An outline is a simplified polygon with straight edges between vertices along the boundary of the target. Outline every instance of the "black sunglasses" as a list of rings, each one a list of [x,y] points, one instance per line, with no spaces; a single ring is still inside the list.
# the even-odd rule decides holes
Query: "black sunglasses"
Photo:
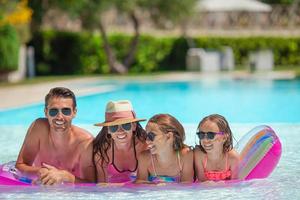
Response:
[[[64,108],[60,109],[56,108],[51,108],[48,110],[48,114],[52,117],[55,117],[60,111],[63,115],[67,116],[70,116],[72,113],[72,109],[70,108]]]
[[[148,132],[150,133],[147,133],[146,138],[146,140],[149,140],[153,142],[156,136],[157,135],[152,132]]]
[[[114,133],[117,132],[117,131],[119,128],[121,126],[123,130],[128,131],[130,131],[132,127],[131,123],[128,123],[119,125],[108,126],[108,128],[110,132],[110,133]]]
[[[200,140],[204,140],[202,139],[207,138],[209,140],[213,140],[217,134],[222,135],[225,133],[223,132],[206,132],[200,131],[196,133]]]

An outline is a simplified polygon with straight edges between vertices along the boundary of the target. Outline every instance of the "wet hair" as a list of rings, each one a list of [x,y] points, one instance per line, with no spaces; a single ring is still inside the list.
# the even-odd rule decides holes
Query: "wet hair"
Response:
[[[45,108],[47,108],[49,101],[52,98],[69,98],[73,100],[73,109],[75,109],[77,105],[76,100],[76,98],[74,94],[70,89],[63,87],[57,87],[50,89],[49,93],[45,96]]]
[[[111,134],[108,133],[108,127],[104,126],[93,141],[93,161],[95,168],[99,161],[101,160],[101,161],[100,165],[104,173],[104,164],[109,164],[109,157],[107,152],[109,150],[113,143],[112,139]],[[133,140],[134,142],[136,138],[140,141],[144,143],[146,140],[146,132],[142,127],[139,122],[132,122],[137,124],[136,129],[133,133]],[[96,155],[100,157],[99,158],[98,160],[94,160]],[[96,178],[97,176],[97,168],[96,170]]]
[[[151,119],[149,119],[148,123],[153,123],[157,125],[161,131],[165,133],[172,132],[174,137],[173,148],[175,151],[180,150],[185,147],[187,146],[183,143],[185,139],[185,133],[184,128],[182,125],[176,118],[169,114],[156,114],[158,115],[154,115]]]
[[[228,123],[226,119],[221,115],[217,114],[213,114],[203,118],[200,122],[197,129],[199,130],[200,128],[205,122],[210,121],[214,123],[218,126],[220,132],[224,132],[227,138],[223,145],[223,153],[229,152],[229,151],[233,149],[233,139],[232,132]],[[206,152],[200,143],[199,147],[202,152],[206,153]]]

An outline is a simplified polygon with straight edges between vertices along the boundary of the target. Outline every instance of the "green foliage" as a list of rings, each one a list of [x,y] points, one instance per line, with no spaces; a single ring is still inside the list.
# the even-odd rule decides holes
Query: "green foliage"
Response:
[[[144,10],[150,13],[150,16],[153,22],[158,25],[163,27],[164,26],[169,22],[173,24],[179,24],[181,23],[195,12],[196,4],[199,0],[183,0],[185,1],[179,0],[150,0],[152,1],[146,0],[139,0],[138,2],[140,10]]]
[[[185,60],[186,54],[188,50],[188,44],[186,39],[182,37],[178,38],[169,38],[171,45],[170,51],[169,51],[160,63],[159,65],[159,69],[164,70],[185,70]]]
[[[291,4],[295,1],[297,0],[262,0],[262,2],[270,4]]]
[[[0,72],[5,72],[14,70],[18,69],[18,57],[20,42],[16,31],[15,28],[10,25],[5,25],[0,27]]]
[[[157,38],[149,36],[142,36],[140,40],[140,44],[137,51],[136,56],[136,61],[132,67],[130,68],[130,72],[146,72],[161,71],[159,63],[170,53],[172,46],[173,41],[171,39],[165,38]]]
[[[75,74],[82,74],[103,73],[107,73],[107,68],[105,68],[105,63],[103,58],[104,54],[101,47],[101,42],[99,37],[95,37],[87,33],[82,34],[70,32],[65,32],[43,31],[36,34],[31,42],[31,45],[35,46],[36,52],[37,74],[41,75],[56,74],[54,75]]]
[[[150,36],[142,35],[140,41],[135,57],[135,61],[129,70],[131,72],[148,72],[157,71],[159,68],[158,64],[161,60],[165,58],[167,54],[171,51],[172,40],[165,38],[157,38]],[[127,54],[131,40],[131,36],[122,34],[114,34],[109,37],[109,41],[115,52],[118,60],[123,60]]]
[[[41,25],[42,25],[43,18],[46,12],[52,9],[60,9],[66,12],[68,12],[69,15],[73,17],[77,17],[78,16],[80,12],[82,7],[87,3],[89,3],[85,0],[69,0],[65,1],[57,0],[46,1],[38,0],[30,0],[28,1],[28,5],[33,11],[31,28],[33,29],[32,32],[35,32],[39,30]]]
[[[93,35],[86,33],[74,33],[46,31],[35,35],[32,45],[36,48],[36,62],[38,67],[37,72],[40,74],[91,74],[108,73],[109,69],[106,56],[103,47],[102,41],[99,35]],[[275,65],[300,65],[300,38],[270,37],[198,37],[194,39],[196,47],[208,50],[220,50],[225,46],[229,46],[233,49],[236,65],[247,65],[249,53],[260,49],[271,49],[274,54]],[[149,72],[173,70],[185,70],[185,66],[186,54],[189,47],[185,38],[179,37],[155,37],[147,35],[141,35],[140,40],[132,67],[128,70],[131,72]],[[108,38],[111,45],[119,60],[123,60],[127,54],[132,36],[121,34],[111,34]]]
[[[255,51],[261,49],[269,49],[273,51],[274,55],[274,60],[276,65],[300,65],[300,60],[299,56],[300,50],[300,38],[270,37],[243,37],[239,38],[211,37],[200,37],[196,39],[197,47],[208,49],[220,49],[224,46],[229,46],[233,49],[236,63],[239,65],[243,65],[247,64],[248,56],[251,51]]]

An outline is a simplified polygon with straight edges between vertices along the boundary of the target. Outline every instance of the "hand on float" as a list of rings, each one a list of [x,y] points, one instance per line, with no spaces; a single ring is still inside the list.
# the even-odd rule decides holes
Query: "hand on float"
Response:
[[[137,179],[132,183],[137,184],[151,184],[151,182],[145,180],[141,180]]]
[[[75,176],[70,173],[69,172],[64,170],[60,170],[53,166],[43,163],[43,166],[40,171],[42,172],[39,174],[39,178],[41,182],[41,184],[46,185],[52,185],[60,183],[67,182],[74,183],[75,181]]]
[[[126,184],[124,183],[103,183],[105,182],[101,183],[103,182],[99,183],[98,182],[97,186],[106,187],[112,186],[119,187],[123,186]]]
[[[160,182],[162,183],[157,183],[156,186],[166,186],[167,184],[168,183]]]

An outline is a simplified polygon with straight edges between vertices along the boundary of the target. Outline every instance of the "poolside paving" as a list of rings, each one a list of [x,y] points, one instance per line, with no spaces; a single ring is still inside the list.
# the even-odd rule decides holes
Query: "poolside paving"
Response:
[[[111,85],[107,84],[102,85],[97,83],[100,81],[112,81],[110,82],[119,81],[117,82],[130,80],[143,81],[174,81],[201,80],[206,79],[210,80],[221,79],[254,79],[252,80],[261,79],[265,80],[284,79],[291,79],[295,78],[295,73],[288,71],[283,72],[267,72],[249,73],[241,72],[221,73],[213,74],[209,73],[187,72],[178,72],[155,75],[139,76],[124,76],[101,77],[103,76],[95,77],[76,78],[69,80],[48,82],[44,83],[22,85],[16,86],[0,87],[0,95],[1,99],[0,104],[0,110],[18,107],[36,103],[43,102],[45,96],[51,88],[59,86],[67,87],[74,91],[75,95],[79,96],[102,92],[110,91],[114,89]]]
[[[43,83],[23,85],[21,86],[14,86],[4,87],[0,88],[0,94],[1,100],[0,105],[0,109],[12,108],[25,105],[31,104],[38,103],[43,101],[45,96],[51,88],[60,86],[70,88],[74,92],[76,96],[86,95],[98,92],[104,92],[110,90],[108,86],[94,85],[90,84],[98,80],[94,78],[78,78],[80,79],[75,79],[63,81],[58,81]]]

